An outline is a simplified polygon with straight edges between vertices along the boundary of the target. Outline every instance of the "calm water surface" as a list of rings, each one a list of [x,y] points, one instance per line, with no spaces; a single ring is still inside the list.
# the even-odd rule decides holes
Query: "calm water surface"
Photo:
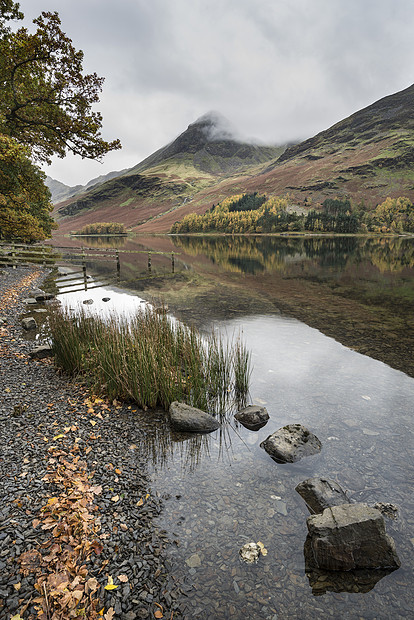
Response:
[[[356,618],[412,618],[413,614],[414,479],[413,453],[414,441],[414,378],[383,363],[350,349],[304,323],[276,311],[259,314],[245,312],[240,318],[209,320],[217,315],[209,311],[201,323],[206,331],[214,326],[227,336],[241,332],[253,359],[251,402],[267,406],[271,419],[259,432],[247,431],[232,419],[221,430],[207,436],[190,437],[171,432],[163,415],[140,417],[138,426],[145,429],[144,440],[138,432],[135,441],[149,457],[154,489],[164,498],[164,510],[157,524],[176,542],[169,551],[173,573],[186,584],[186,618]],[[251,252],[243,254],[211,241],[180,240],[174,243],[187,253],[179,259],[191,270],[233,274],[256,278],[305,272],[303,279],[326,280],[348,290],[348,296],[359,294],[370,298],[376,308],[394,303],[405,304],[409,313],[413,286],[412,240],[397,240],[398,244],[381,243],[368,248],[359,240],[353,248],[345,243],[340,253],[333,251],[331,242],[303,250],[305,240],[284,240],[278,255],[274,245],[248,243]],[[397,521],[386,520],[387,532],[394,538],[402,567],[388,575],[373,571],[362,579],[354,574],[306,574],[304,554],[307,508],[294,489],[297,484],[312,475],[335,479],[355,502],[390,502],[400,507]],[[323,446],[321,453],[295,464],[277,465],[258,445],[270,434],[287,423],[302,423],[318,436]],[[242,564],[237,553],[241,546],[248,541],[261,541],[269,552],[255,565]],[[116,295],[113,290],[106,308],[126,309],[141,304],[139,299],[130,295]],[[97,302],[107,293],[97,288],[95,308],[105,308]],[[91,299],[92,292],[75,294]],[[352,273],[360,276],[352,282]]]

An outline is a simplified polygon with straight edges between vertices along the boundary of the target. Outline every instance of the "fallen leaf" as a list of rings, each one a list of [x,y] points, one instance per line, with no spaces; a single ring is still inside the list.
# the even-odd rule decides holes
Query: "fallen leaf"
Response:
[[[116,468],[115,470],[115,474],[116,473],[119,475],[122,473],[120,469],[118,468]]]
[[[112,620],[114,616],[115,613],[113,608],[111,607],[104,616],[105,620]]]
[[[163,612],[160,610],[156,610],[154,613],[154,617],[158,619],[160,619],[164,617]]]
[[[122,574],[118,576],[118,580],[122,582],[123,583],[124,583],[128,582],[128,578],[127,575],[123,574]]]
[[[64,434],[60,434],[56,435],[54,438],[53,436],[53,441],[55,441],[56,440],[64,437]]]
[[[144,503],[143,499],[141,498],[137,503],[136,505],[138,506],[142,506]]]
[[[111,500],[113,502],[118,502],[120,498],[119,499],[119,495],[116,495],[112,497]]]
[[[16,591],[19,591],[21,587],[21,582],[14,584],[13,585]]]
[[[110,576],[108,576],[108,581],[107,585],[104,586],[104,589],[108,590],[112,590],[118,588],[119,586],[114,584],[113,582],[113,578]],[[108,612],[110,611],[109,609]]]
[[[17,614],[13,616],[12,615],[11,620],[25,620],[19,615],[21,614]]]
[[[93,426],[97,425],[96,424],[96,421],[92,420],[89,420],[90,424]]]
[[[35,518],[32,522],[32,526],[35,530],[40,523],[40,520],[36,519]]]
[[[90,578],[86,583],[86,584],[91,591],[91,592],[95,592],[99,587],[99,584],[96,578]]]

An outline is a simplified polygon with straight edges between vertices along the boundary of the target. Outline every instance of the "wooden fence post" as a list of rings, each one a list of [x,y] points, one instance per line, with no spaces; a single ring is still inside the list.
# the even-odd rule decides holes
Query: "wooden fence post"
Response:
[[[87,275],[86,270],[85,251],[83,247],[82,248],[82,265],[84,284],[84,288],[86,292],[87,290]]]
[[[171,268],[173,274],[175,270],[175,263],[174,252],[172,252],[171,255]]]
[[[120,279],[120,263],[119,252],[117,248],[116,253],[116,260],[117,276],[117,280],[119,283]]]
[[[152,270],[151,259],[151,254],[152,253],[148,252],[148,271],[150,274]]]

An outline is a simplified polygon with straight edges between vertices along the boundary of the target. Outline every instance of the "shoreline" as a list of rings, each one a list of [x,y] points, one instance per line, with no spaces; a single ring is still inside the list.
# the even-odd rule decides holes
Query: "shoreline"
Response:
[[[32,600],[40,594],[33,588],[40,572],[35,570],[24,576],[19,569],[18,558],[31,549],[47,552],[47,541],[51,539],[50,530],[42,530],[42,509],[52,497],[65,495],[65,489],[43,478],[56,470],[54,454],[70,454],[75,447],[95,492],[91,508],[99,544],[99,554],[93,553],[82,562],[87,567],[87,579],[95,578],[99,584],[95,594],[105,612],[112,608],[116,616],[131,620],[153,617],[160,605],[168,617],[180,618],[179,601],[182,593],[170,574],[164,552],[170,543],[152,521],[162,511],[162,501],[152,490],[146,462],[134,440],[138,431],[133,413],[138,409],[124,404],[90,399],[86,388],[58,374],[51,360],[32,360],[29,355],[34,343],[23,339],[19,316],[24,312],[23,300],[30,290],[40,285],[51,270],[34,267],[20,267],[4,270],[0,277],[0,315],[3,320],[0,326],[0,389],[3,396],[0,408],[2,452],[0,460],[0,496],[1,500],[0,545],[0,620],[5,620],[18,613],[28,620],[36,617]],[[117,588],[104,589],[110,576]]]

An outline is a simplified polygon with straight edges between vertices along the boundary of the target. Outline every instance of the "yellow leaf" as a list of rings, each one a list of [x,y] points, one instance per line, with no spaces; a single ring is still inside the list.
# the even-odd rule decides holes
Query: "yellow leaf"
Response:
[[[138,506],[142,506],[144,503],[143,499],[141,498],[137,503],[136,505]]]
[[[112,501],[114,502],[118,502],[120,498],[119,499],[119,495],[116,495],[112,497],[111,500]]]
[[[63,437],[64,437],[64,434],[58,434],[60,435],[55,435],[57,436],[53,437],[53,441],[54,441]]]
[[[16,591],[19,591],[21,587],[21,582],[14,584],[13,585]]]
[[[96,425],[96,421],[92,420],[89,420],[91,425],[94,426]]]
[[[99,614],[99,616],[103,616],[104,611],[104,607],[98,612]]]
[[[58,500],[58,498],[51,497],[53,498],[49,498],[47,503],[48,505],[52,505],[56,503]]]
[[[108,581],[107,585],[104,586],[104,589],[108,590],[112,590],[118,588],[119,586],[114,584],[113,582],[113,578],[110,576],[108,576]]]
[[[19,615],[21,614],[17,614],[13,616],[12,615],[11,620],[25,620]]]

